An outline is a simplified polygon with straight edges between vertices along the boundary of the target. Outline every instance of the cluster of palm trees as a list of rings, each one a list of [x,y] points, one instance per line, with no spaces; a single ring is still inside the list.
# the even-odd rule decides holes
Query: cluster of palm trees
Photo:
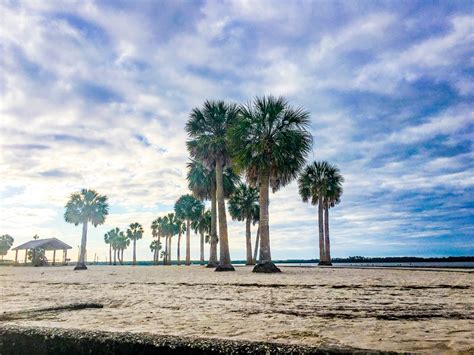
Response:
[[[118,258],[119,263],[123,265],[123,254],[125,249],[129,246],[132,241],[133,245],[133,265],[136,265],[136,241],[142,238],[144,231],[142,226],[137,222],[129,225],[128,229],[124,232],[117,228],[112,229],[104,235],[104,242],[109,245],[109,264],[112,265],[112,250],[113,252],[113,265],[117,265],[116,264]]]
[[[210,243],[208,267],[215,267],[217,271],[234,271],[230,255],[225,199],[229,199],[229,211],[233,219],[246,222],[246,236],[247,264],[252,265],[258,261],[253,272],[281,272],[272,261],[270,243],[269,214],[269,193],[277,191],[297,178],[301,197],[305,202],[310,201],[319,207],[319,230],[320,264],[330,265],[329,218],[329,208],[340,202],[343,179],[337,167],[326,162],[315,162],[305,167],[306,158],[312,147],[312,136],[309,131],[310,114],[301,107],[293,108],[284,97],[258,97],[243,106],[222,101],[206,101],[201,108],[193,108],[185,128],[189,138],[186,143],[190,157],[187,176],[188,186],[192,194],[183,195],[176,202],[173,213],[169,213],[154,220],[151,226],[153,238],[150,248],[154,255],[153,260],[158,265],[161,255],[164,265],[171,264],[171,238],[178,235],[177,252],[177,263],[181,263],[181,237],[186,233],[186,253],[185,264],[190,266],[190,236],[191,230],[200,235],[201,263],[204,263],[204,240]],[[95,226],[103,223],[108,212],[107,198],[90,189],[72,194],[66,206],[65,221],[76,224],[83,224],[81,255],[76,269],[85,268],[84,255],[87,236],[87,225],[90,221]],[[131,225],[125,236],[134,243],[133,259],[136,263],[135,250],[136,240],[143,236],[143,228],[137,223]],[[254,254],[252,256],[251,224],[258,224]],[[123,259],[123,249],[113,246],[114,237],[107,234],[106,239],[111,240],[110,253],[112,249],[121,250],[119,261]],[[206,211],[204,204],[206,200],[210,201],[210,210]],[[246,179],[247,184],[241,183],[241,177]]]

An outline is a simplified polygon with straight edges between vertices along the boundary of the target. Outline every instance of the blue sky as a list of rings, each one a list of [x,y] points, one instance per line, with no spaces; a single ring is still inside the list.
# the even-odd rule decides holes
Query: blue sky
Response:
[[[12,235],[17,243],[29,240],[35,233],[43,237],[55,236],[77,248],[81,230],[63,221],[64,206],[70,193],[84,187],[94,188],[110,198],[111,213],[105,225],[89,230],[89,259],[96,253],[104,261],[107,252],[102,235],[112,227],[126,228],[133,221],[145,225],[145,238],[138,243],[138,258],[149,260],[150,222],[162,213],[171,211],[175,200],[186,191],[186,137],[183,128],[191,109],[212,98],[244,103],[261,94],[285,95],[292,104],[305,107],[311,114],[314,145],[308,161],[325,159],[339,166],[346,180],[341,204],[330,211],[333,256],[474,255],[474,172],[473,155],[474,35],[474,13],[471,1],[390,1],[13,1],[1,1],[1,169],[0,232]],[[300,200],[294,183],[271,196],[270,217],[273,258],[312,258],[317,256],[316,209]],[[244,223],[232,222],[230,226],[231,257],[244,259]],[[192,245],[192,257],[198,257],[198,237]]]

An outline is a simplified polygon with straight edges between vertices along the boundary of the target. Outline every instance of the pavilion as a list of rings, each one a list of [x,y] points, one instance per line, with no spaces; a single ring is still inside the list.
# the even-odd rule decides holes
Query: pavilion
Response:
[[[11,249],[15,251],[15,264],[19,263],[18,262],[18,250],[25,250],[25,255],[24,264],[27,265],[27,258],[28,250],[40,248],[46,251],[53,250],[53,254],[52,265],[55,265],[56,250],[63,250],[63,255],[62,264],[67,264],[67,250],[72,248],[72,247],[56,238],[49,238],[47,239],[40,239],[32,240],[16,247]]]

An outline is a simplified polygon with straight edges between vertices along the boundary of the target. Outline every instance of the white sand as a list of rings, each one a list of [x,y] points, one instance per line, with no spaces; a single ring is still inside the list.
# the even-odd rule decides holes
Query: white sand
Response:
[[[234,273],[219,273],[201,267],[151,266],[147,267],[115,266],[92,266],[86,271],[73,272],[71,267],[32,268],[28,267],[0,267],[1,302],[0,313],[81,302],[100,302],[105,308],[40,314],[29,319],[14,320],[2,323],[117,331],[146,332],[150,333],[285,342],[314,345],[321,344],[336,344],[371,349],[433,352],[446,351],[474,351],[474,277],[473,273],[374,269],[299,268],[282,268],[283,274],[253,274],[250,267],[238,267]]]

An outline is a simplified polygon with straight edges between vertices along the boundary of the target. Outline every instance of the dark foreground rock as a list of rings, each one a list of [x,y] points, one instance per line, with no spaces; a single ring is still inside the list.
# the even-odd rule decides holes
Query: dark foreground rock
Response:
[[[330,346],[315,347],[275,343],[242,341],[206,338],[198,338],[130,333],[97,331],[88,331],[69,329],[8,326],[0,326],[0,354],[34,354],[38,355],[53,354],[94,354],[103,355],[140,354],[144,355],[153,354],[380,354],[380,352],[359,349]]]

